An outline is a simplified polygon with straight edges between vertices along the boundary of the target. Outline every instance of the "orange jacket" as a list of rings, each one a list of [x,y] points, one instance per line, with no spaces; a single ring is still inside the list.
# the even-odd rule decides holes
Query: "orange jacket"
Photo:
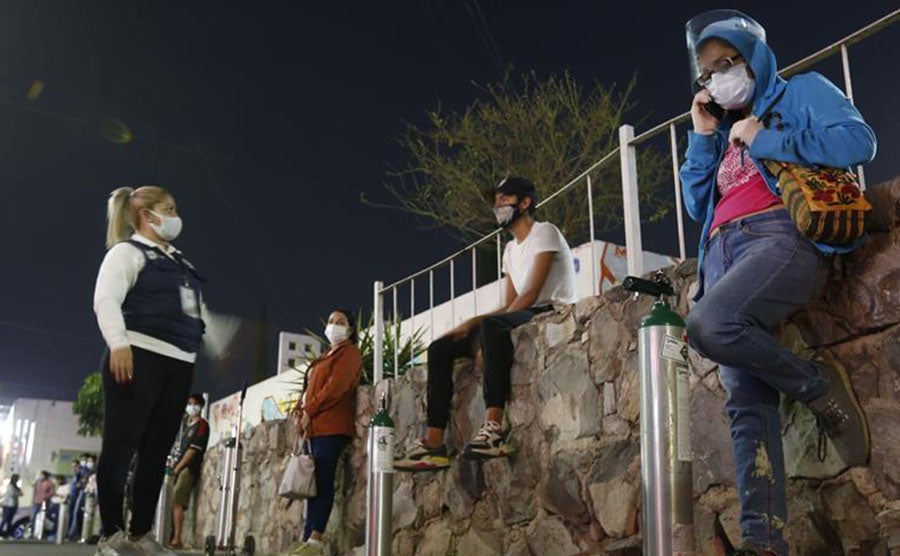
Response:
[[[360,379],[362,367],[362,357],[356,345],[349,343],[340,347],[335,351],[315,361],[308,371],[308,384],[303,400],[303,410],[310,416],[310,424],[306,434],[309,438],[330,435],[355,435],[355,412],[356,388]]]

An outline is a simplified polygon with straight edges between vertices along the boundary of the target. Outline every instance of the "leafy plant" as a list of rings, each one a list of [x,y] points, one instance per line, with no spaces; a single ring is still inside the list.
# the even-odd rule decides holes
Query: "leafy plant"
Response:
[[[420,328],[416,329],[411,335],[401,340],[399,332],[399,324],[402,320],[402,315],[398,315],[392,322],[385,322],[382,371],[384,378],[392,378],[403,375],[411,366],[415,364],[417,359],[427,348],[423,340],[425,332]],[[363,359],[362,384],[372,384],[374,376],[374,355],[375,351],[374,314],[364,321],[362,309],[356,315],[357,346]],[[329,345],[328,341],[323,335],[307,328],[305,332],[316,339],[321,345]],[[301,374],[300,384],[302,389],[305,382],[305,369],[297,369]],[[395,353],[399,364],[395,375]],[[323,319],[323,329],[325,323]]]
[[[409,125],[398,141],[406,153],[406,166],[390,172],[385,187],[395,202],[387,204],[361,198],[370,205],[402,210],[413,215],[422,227],[442,227],[461,240],[471,241],[496,228],[496,223],[483,194],[507,175],[522,175],[535,183],[540,197],[544,199],[619,145],[619,128],[637,107],[631,96],[637,81],[633,80],[623,88],[595,83],[588,89],[581,87],[569,73],[543,79],[531,71],[514,80],[507,75],[501,82],[483,87],[480,96],[463,111],[448,111],[439,106],[427,114],[426,126]],[[669,175],[668,158],[651,145],[638,150],[641,207],[644,218],[654,222],[664,217],[670,204],[666,198]],[[555,223],[572,245],[588,240],[588,211],[582,186],[539,208],[538,218]],[[593,216],[598,230],[611,229],[622,222],[622,192],[619,166],[616,162],[593,172]]]
[[[103,390],[100,372],[94,372],[85,378],[77,394],[73,407],[73,411],[79,418],[77,434],[83,436],[98,436],[102,434],[104,413],[103,408]]]

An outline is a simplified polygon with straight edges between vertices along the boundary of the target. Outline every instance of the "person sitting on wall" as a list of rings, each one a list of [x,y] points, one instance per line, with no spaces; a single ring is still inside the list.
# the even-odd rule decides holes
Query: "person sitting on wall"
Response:
[[[463,457],[469,459],[485,459],[509,456],[512,451],[509,441],[510,429],[503,425],[504,408],[510,393],[510,375],[514,352],[511,334],[512,330],[532,320],[535,315],[576,302],[574,261],[569,247],[560,230],[553,223],[535,221],[534,212],[538,199],[535,186],[523,177],[508,177],[492,191],[493,210],[498,224],[510,232],[514,239],[505,246],[503,261],[505,300],[501,308],[493,312],[470,319],[430,344],[428,348],[427,403],[427,427],[425,437],[395,463],[395,468],[402,471],[426,471],[449,467],[448,451],[444,439],[453,393],[452,373],[456,358],[475,358],[480,350],[483,362],[483,392],[487,415],[484,424],[471,441],[464,446]]]
[[[173,527],[173,533],[170,545],[172,549],[178,550],[183,548],[182,535],[185,511],[189,504],[191,494],[199,479],[202,468],[204,454],[208,445],[210,429],[208,422],[200,415],[205,403],[203,395],[199,393],[193,393],[188,398],[185,411],[188,418],[187,426],[182,435],[180,444],[178,448],[178,460],[173,469],[173,473],[176,478],[173,493],[173,505],[172,509]]]
[[[288,554],[296,556],[321,556],[327,553],[323,537],[334,502],[337,465],[341,454],[355,434],[355,407],[357,386],[360,380],[363,364],[362,357],[357,346],[357,331],[352,312],[342,309],[331,312],[324,334],[330,343],[329,351],[309,365],[304,381],[304,394],[292,414],[298,434],[302,438],[309,440],[311,454],[315,461],[316,496],[307,499],[307,508],[302,543]]]

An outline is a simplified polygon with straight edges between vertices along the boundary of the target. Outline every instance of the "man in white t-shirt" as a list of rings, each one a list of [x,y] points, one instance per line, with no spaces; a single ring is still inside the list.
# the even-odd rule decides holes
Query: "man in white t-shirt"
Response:
[[[510,374],[514,352],[511,336],[512,329],[528,322],[537,314],[575,303],[576,295],[573,257],[565,238],[554,224],[535,221],[533,215],[537,199],[534,185],[525,178],[511,177],[502,181],[493,191],[493,209],[498,223],[509,231],[514,238],[506,246],[503,258],[505,301],[502,308],[492,313],[472,318],[428,346],[427,407],[427,428],[425,437],[395,463],[395,468],[402,471],[425,471],[449,467],[448,452],[443,440],[453,394],[452,373],[456,358],[473,358],[481,351],[483,363],[483,393],[487,410],[485,423],[463,450],[463,457],[470,459],[505,457],[510,454],[509,429],[503,427],[503,414],[510,390]]]

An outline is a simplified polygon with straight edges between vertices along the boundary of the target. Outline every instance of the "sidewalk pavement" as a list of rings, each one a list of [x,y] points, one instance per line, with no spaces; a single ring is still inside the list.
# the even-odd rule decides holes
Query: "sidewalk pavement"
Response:
[[[52,543],[32,541],[5,541],[0,538],[0,553],[3,556],[93,556],[96,549],[96,545],[86,545],[75,543],[66,543],[61,545],[57,545]],[[203,551],[180,551],[179,555],[191,555],[196,556]]]

